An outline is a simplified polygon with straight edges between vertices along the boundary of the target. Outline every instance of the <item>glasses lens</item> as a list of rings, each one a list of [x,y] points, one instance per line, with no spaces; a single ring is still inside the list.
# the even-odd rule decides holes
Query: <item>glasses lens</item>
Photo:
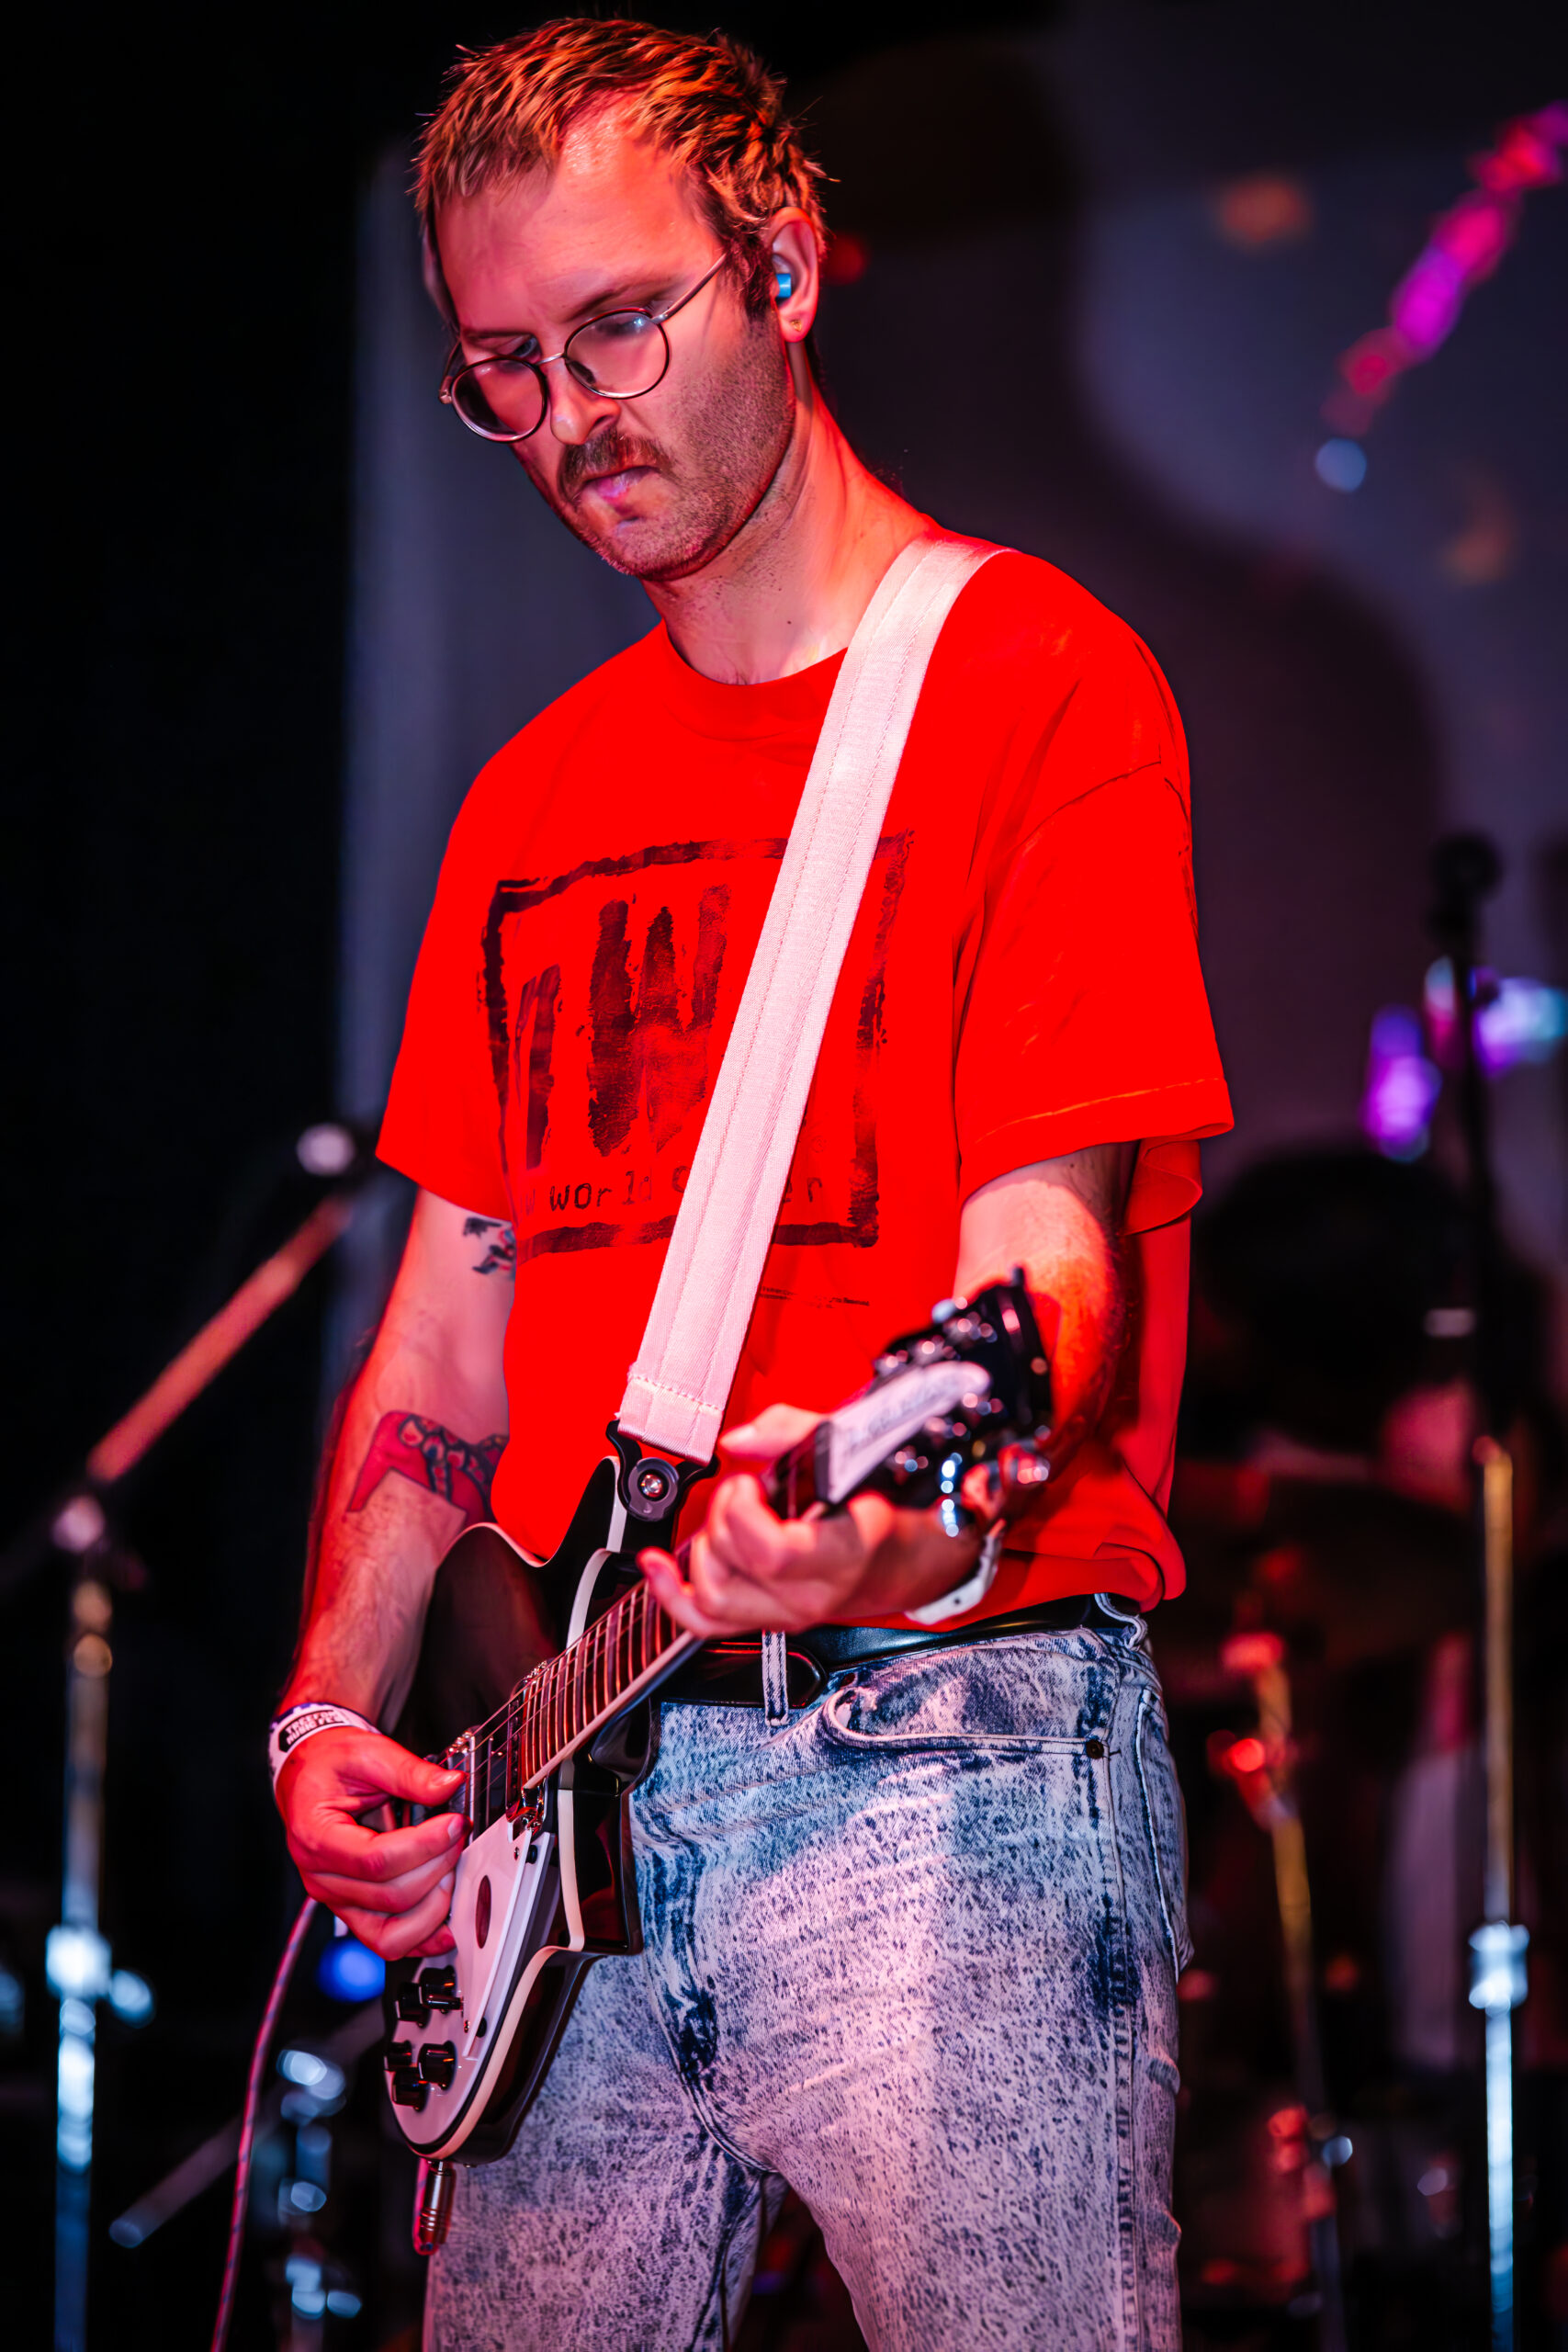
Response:
[[[618,398],[632,397],[652,389],[661,379],[669,357],[662,328],[643,310],[610,313],[588,322],[572,335],[565,349],[569,366],[587,389]]]
[[[476,432],[487,437],[504,439],[521,437],[533,432],[541,421],[545,403],[539,378],[533,366],[521,362],[501,359],[478,363],[464,369],[451,386],[453,401],[464,422]]]

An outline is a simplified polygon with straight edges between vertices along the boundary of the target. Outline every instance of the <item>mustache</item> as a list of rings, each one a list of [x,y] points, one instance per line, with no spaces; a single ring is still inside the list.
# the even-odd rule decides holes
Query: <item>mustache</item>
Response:
[[[623,431],[618,425],[609,424],[584,444],[569,445],[562,455],[558,481],[558,493],[569,502],[575,502],[590,477],[634,467],[649,467],[668,471],[662,450],[656,442],[638,438]]]

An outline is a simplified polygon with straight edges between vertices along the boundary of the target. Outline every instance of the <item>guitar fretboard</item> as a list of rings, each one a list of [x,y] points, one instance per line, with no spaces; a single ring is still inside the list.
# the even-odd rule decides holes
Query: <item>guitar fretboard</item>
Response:
[[[449,1750],[453,1761],[466,1763],[469,1782],[460,1800],[476,1836],[503,1815],[635,1694],[636,1688],[672,1649],[694,1646],[696,1641],[663,1611],[644,1582],[623,1595],[566,1650],[535,1668],[497,1714],[471,1734],[472,1748]]]

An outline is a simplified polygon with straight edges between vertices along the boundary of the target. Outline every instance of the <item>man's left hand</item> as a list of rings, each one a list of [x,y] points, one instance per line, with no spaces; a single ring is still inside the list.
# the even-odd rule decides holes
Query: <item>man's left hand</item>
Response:
[[[955,1589],[975,1569],[983,1531],[979,1527],[953,1538],[945,1533],[933,1511],[908,1510],[875,1494],[857,1495],[840,1510],[783,1521],[765,1501],[758,1472],[808,1433],[821,1416],[776,1405],[720,1440],[720,1451],[732,1464],[756,1465],[725,1477],[713,1496],[706,1521],[687,1549],[685,1578],[671,1555],[649,1549],[639,1561],[659,1603],[673,1620],[705,1638],[770,1629],[795,1631],[834,1621],[883,1622]],[[986,1514],[984,1481],[964,1496]]]

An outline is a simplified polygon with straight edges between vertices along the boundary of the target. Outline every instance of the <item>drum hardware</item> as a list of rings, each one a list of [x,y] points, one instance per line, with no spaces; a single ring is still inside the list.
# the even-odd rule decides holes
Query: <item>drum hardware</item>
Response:
[[[1278,1634],[1254,1628],[1235,1632],[1220,1653],[1224,1670],[1251,1682],[1258,1708],[1258,1732],[1239,1737],[1218,1732],[1210,1742],[1211,1762],[1235,1786],[1254,1820],[1270,1838],[1302,2125],[1310,2154],[1300,2174],[1304,2218],[1318,2300],[1319,2352],[1347,2352],[1342,2270],[1334,2173],[1351,2154],[1351,2144],[1328,2110],[1314,1959],[1311,1894],[1304,1836],[1295,1791],[1292,1693],[1284,1645]]]
[[[1492,2352],[1512,2352],[1515,2342],[1515,2188],[1512,2012],[1525,1999],[1527,1929],[1514,1921],[1513,1468],[1505,1442],[1511,1414],[1506,1333],[1500,1306],[1502,1258],[1491,1147],[1490,1111],[1477,1036],[1477,1022],[1492,982],[1478,967],[1481,906],[1502,881],[1503,862],[1488,836],[1460,832],[1438,842],[1430,865],[1437,900],[1428,919],[1432,938],[1451,961],[1458,1069],[1459,1123],[1466,1159],[1471,1302],[1470,1366],[1482,1408],[1482,1431],[1473,1453],[1478,1472],[1483,1623],[1484,1754],[1486,1817],[1482,1924],[1472,1936],[1471,2005],[1483,2013]]]

